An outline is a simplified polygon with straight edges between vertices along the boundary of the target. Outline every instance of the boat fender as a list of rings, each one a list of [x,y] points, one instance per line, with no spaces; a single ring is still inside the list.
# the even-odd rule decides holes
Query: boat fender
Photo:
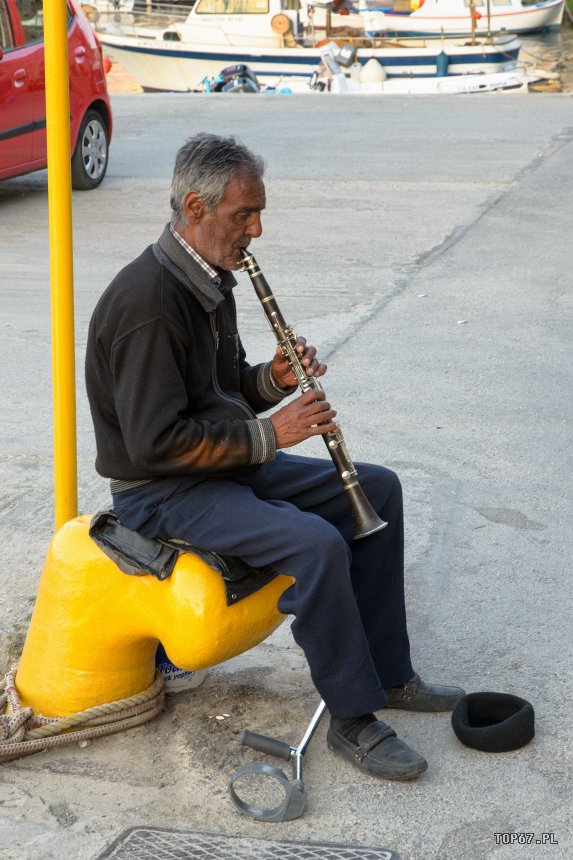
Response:
[[[350,69],[350,79],[356,82],[360,82],[360,78],[361,74],[362,66],[360,62],[354,62]]]
[[[436,57],[436,77],[443,77],[448,75],[449,59],[446,53],[442,50]]]
[[[381,63],[375,58],[370,58],[362,67],[360,73],[360,83],[374,83],[383,82],[386,78],[386,73]]]

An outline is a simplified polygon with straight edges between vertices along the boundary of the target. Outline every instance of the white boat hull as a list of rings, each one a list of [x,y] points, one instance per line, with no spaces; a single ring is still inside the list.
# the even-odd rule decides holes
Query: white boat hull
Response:
[[[346,78],[342,81],[332,80],[328,92],[333,94],[390,95],[433,95],[496,92],[527,93],[531,84],[537,84],[544,81],[550,83],[556,80],[550,73],[532,72],[517,69],[509,72],[455,75],[438,78],[392,78],[375,83],[358,83]],[[298,87],[293,91],[304,92],[302,88]]]
[[[416,9],[403,13],[396,13],[385,7],[382,1],[379,5],[379,11],[375,10],[375,0],[369,0],[368,4],[373,27],[368,27],[369,12],[359,6],[360,18],[365,24],[365,29],[382,30],[388,35],[411,36],[438,36],[443,35],[447,37],[470,34],[472,29],[470,10],[463,0],[427,0]],[[476,5],[475,34],[482,35],[503,31],[510,33],[521,33],[550,30],[560,28],[563,17],[565,4],[564,0],[542,0],[531,5],[522,5],[521,0],[510,0],[507,5],[500,6],[491,2],[488,17],[487,4]],[[354,15],[350,15],[348,21],[351,27]]]
[[[283,77],[308,78],[317,68],[321,59],[320,49],[310,48],[262,48],[258,50],[240,46],[206,46],[180,42],[169,42],[143,38],[116,35],[99,31],[99,37],[110,56],[125,67],[144,90],[179,91],[196,91],[204,77],[214,77],[227,65],[245,63],[252,69],[261,83],[272,86]],[[515,67],[520,44],[516,39],[507,38],[496,45],[473,46],[436,40],[421,46],[360,49],[357,58],[363,63],[373,56],[382,64],[387,77],[432,77],[444,75],[472,74],[487,71],[493,73],[508,71]]]

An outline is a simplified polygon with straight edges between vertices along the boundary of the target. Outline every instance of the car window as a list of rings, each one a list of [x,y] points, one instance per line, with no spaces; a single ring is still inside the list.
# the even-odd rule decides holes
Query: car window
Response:
[[[12,48],[14,44],[10,20],[9,20],[6,7],[4,0],[0,0],[0,47],[3,49]]]
[[[19,11],[26,44],[43,39],[43,5],[42,0],[17,0],[16,4]]]

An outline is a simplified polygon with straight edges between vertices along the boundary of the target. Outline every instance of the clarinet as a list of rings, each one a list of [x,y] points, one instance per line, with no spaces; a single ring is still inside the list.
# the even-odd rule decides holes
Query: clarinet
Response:
[[[303,393],[309,390],[322,391],[321,383],[314,377],[308,377],[296,348],[296,335],[291,326],[286,324],[272,292],[253,255],[245,249],[241,249],[241,258],[242,270],[248,273],[282,352],[287,359],[300,388]],[[339,427],[336,431],[328,432],[322,435],[338,473],[348,500],[355,526],[354,539],[363,538],[386,527],[387,523],[379,518],[369,501],[357,478],[357,472],[349,455],[342,432]]]

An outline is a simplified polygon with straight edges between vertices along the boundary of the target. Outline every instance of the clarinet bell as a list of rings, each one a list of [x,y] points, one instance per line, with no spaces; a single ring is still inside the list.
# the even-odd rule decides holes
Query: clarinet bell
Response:
[[[347,489],[348,498],[355,527],[354,540],[363,538],[375,533],[385,528],[388,524],[379,517],[366,496],[365,492],[359,484]]]

